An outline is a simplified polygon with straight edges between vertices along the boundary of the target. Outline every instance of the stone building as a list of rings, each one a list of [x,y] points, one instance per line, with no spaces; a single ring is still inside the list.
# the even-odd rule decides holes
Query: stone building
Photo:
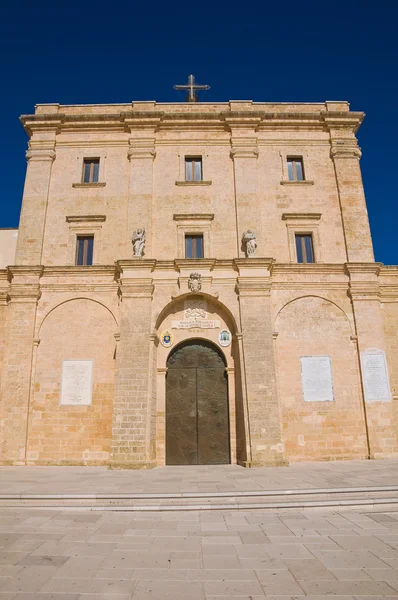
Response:
[[[222,103],[172,103],[138,102],[108,105],[37,105],[34,114],[20,117],[29,138],[28,163],[15,259],[9,230],[1,232],[0,296],[1,464],[63,465],[100,464],[115,467],[146,468],[166,464],[238,463],[245,466],[278,465],[289,461],[382,458],[398,453],[398,268],[375,263],[360,170],[356,133],[364,116],[344,102],[306,103],[264,103],[233,101]]]

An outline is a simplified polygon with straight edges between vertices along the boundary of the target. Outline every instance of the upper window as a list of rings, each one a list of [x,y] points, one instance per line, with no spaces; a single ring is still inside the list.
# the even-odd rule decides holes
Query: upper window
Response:
[[[77,236],[76,257],[76,265],[83,266],[89,266],[93,264],[93,256],[94,236]]]
[[[304,181],[305,179],[303,163],[302,157],[288,157],[287,160],[288,173],[288,177],[289,181]]]
[[[185,235],[185,257],[188,258],[199,259],[204,257],[203,252],[203,235]]]
[[[186,181],[191,181],[193,182],[198,181],[202,181],[203,179],[202,161],[202,157],[185,157],[185,169]]]
[[[98,183],[99,177],[99,166],[100,158],[85,158],[83,162],[83,180],[82,178],[83,183]]]
[[[311,234],[295,234],[297,261],[299,263],[314,263],[315,261],[314,256],[312,236]]]

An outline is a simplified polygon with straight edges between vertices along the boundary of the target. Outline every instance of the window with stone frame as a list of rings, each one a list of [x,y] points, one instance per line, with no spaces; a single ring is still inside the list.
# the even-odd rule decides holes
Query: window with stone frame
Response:
[[[188,182],[203,181],[203,173],[202,156],[197,156],[195,157],[185,157],[185,180]]]
[[[87,183],[85,184],[94,183],[98,183],[99,179],[99,170],[100,158],[84,158],[83,163],[82,183]]]
[[[304,181],[305,177],[303,159],[302,157],[294,157],[288,156],[287,159],[288,181]]]
[[[295,236],[296,248],[297,262],[300,263],[306,264],[315,262],[313,244],[312,234],[304,234],[296,233]]]
[[[77,235],[76,252],[76,258],[75,263],[79,266],[91,266],[93,263],[94,239],[94,235]]]

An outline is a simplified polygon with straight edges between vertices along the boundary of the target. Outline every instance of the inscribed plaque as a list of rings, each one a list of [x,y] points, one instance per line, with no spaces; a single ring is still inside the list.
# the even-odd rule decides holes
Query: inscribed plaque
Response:
[[[333,385],[330,356],[300,356],[301,364],[302,383],[304,400],[309,402],[318,401],[334,401]]]
[[[386,402],[391,401],[391,397],[385,353],[382,351],[371,351],[367,352],[361,352],[361,367],[364,387],[365,401],[369,403],[380,401]]]
[[[91,405],[92,401],[92,380],[93,360],[64,360],[62,364],[61,405],[80,405],[82,406]]]

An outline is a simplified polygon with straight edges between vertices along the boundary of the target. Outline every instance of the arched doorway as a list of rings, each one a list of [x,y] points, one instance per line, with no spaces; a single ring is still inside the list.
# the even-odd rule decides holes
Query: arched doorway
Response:
[[[205,340],[188,340],[174,349],[167,360],[166,397],[166,465],[223,464],[230,464],[228,389],[225,360],[220,350],[212,343]]]

